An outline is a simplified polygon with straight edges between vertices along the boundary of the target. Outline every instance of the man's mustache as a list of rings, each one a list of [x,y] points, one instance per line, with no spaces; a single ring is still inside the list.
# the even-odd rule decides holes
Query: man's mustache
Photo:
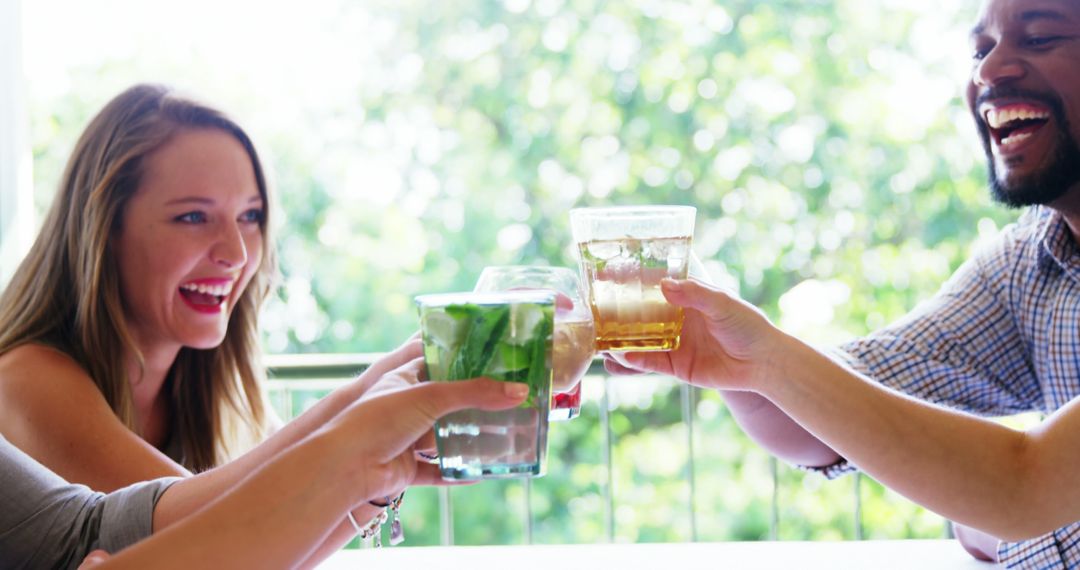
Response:
[[[973,112],[978,116],[978,109],[985,103],[998,99],[1026,99],[1041,102],[1051,109],[1056,118],[1061,118],[1064,107],[1061,98],[1053,93],[1032,91],[1009,85],[992,87],[979,94],[975,100]]]

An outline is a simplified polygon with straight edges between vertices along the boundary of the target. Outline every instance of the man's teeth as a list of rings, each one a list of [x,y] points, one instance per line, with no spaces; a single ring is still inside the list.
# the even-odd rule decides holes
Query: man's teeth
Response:
[[[1000,143],[1001,146],[1006,146],[1018,143],[1032,136],[1030,132],[1026,133],[1020,133],[1012,134],[1002,139]]]
[[[212,295],[221,297],[229,295],[232,289],[232,283],[228,283],[221,285],[191,284],[182,284],[179,288],[203,294]]]
[[[986,118],[988,125],[992,128],[997,129],[1013,121],[1022,120],[1048,119],[1050,116],[1049,112],[1027,108],[1005,108],[1003,109],[991,109],[987,111]]]

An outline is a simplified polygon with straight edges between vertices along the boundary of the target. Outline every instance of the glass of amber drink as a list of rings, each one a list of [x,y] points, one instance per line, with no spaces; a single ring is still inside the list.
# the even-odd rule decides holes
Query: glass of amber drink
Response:
[[[477,292],[521,290],[542,290],[552,292],[556,294],[552,357],[552,398],[549,419],[555,421],[569,420],[580,415],[580,381],[587,371],[595,355],[595,332],[592,313],[585,301],[580,281],[575,271],[561,267],[537,266],[491,266],[483,270],[473,290]]]
[[[573,237],[578,247],[580,267],[595,325],[597,351],[670,351],[678,348],[683,320],[683,310],[667,302],[660,289],[660,281],[666,277],[683,279],[687,277],[696,209],[688,206],[630,206],[622,207],[572,209],[570,215]]]

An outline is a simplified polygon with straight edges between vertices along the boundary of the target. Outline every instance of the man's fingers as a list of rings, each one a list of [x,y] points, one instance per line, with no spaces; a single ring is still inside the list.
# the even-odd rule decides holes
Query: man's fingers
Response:
[[[649,372],[632,367],[625,361],[625,356],[620,353],[604,353],[604,368],[609,374],[616,375],[640,375]]]
[[[666,352],[610,352],[605,354],[605,368],[610,374],[625,375],[638,375],[650,373],[671,374],[672,367],[670,354]]]
[[[723,320],[730,312],[730,304],[737,301],[728,293],[715,288],[695,279],[683,280],[677,280],[666,278],[661,281],[661,289],[666,299],[673,304],[687,308],[695,309],[707,317],[716,320]]]

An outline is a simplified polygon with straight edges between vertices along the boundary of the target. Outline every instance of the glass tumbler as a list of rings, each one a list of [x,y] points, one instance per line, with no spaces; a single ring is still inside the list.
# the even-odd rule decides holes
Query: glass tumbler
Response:
[[[544,474],[552,375],[551,358],[556,294],[549,291],[512,291],[508,292],[438,294],[417,296],[425,364],[430,382],[452,382],[480,377],[526,383],[531,390],[523,403],[511,409],[494,411],[466,409],[445,416],[436,421],[435,432],[441,474],[444,479],[458,480],[538,476]]]
[[[552,388],[553,396],[550,411],[550,419],[556,421],[572,419],[580,414],[581,379],[587,371],[595,355],[595,333],[592,314],[585,302],[580,282],[575,271],[561,267],[539,266],[490,266],[483,270],[475,286],[475,291],[540,290],[551,291],[556,294],[555,319],[552,362],[553,374]]]

